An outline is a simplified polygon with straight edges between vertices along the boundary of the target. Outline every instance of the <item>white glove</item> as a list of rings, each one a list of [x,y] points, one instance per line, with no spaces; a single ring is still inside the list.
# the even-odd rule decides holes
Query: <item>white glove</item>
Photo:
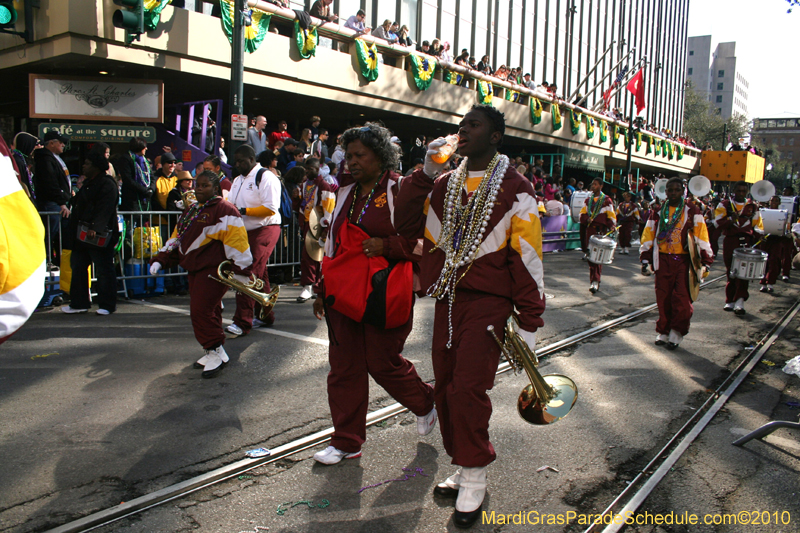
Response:
[[[183,210],[184,208],[184,204],[183,200],[179,200],[175,202],[175,206],[180,209]]]
[[[321,248],[323,248],[325,247],[326,239],[321,237],[318,239],[318,243]]]
[[[249,284],[252,280],[250,277],[239,274],[233,274],[233,278],[240,282],[244,284]]]
[[[432,160],[432,156],[437,154],[440,148],[446,144],[446,139],[443,137],[439,137],[430,143],[425,157],[423,171],[429,178],[434,179],[440,174],[448,163],[447,162],[439,164]]]
[[[162,265],[158,262],[154,262],[150,267],[149,271],[151,275],[156,275],[158,271],[162,268]]]
[[[520,328],[518,331],[523,339],[527,344],[531,350],[531,351],[535,351],[536,343],[536,332],[529,332],[524,330]]]

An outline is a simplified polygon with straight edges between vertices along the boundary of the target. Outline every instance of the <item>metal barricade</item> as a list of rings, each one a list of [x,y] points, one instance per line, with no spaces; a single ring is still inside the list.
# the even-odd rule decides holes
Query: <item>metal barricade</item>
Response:
[[[159,294],[165,292],[167,286],[188,289],[188,273],[180,267],[169,268],[154,276],[149,274],[149,262],[170,237],[181,213],[172,211],[119,211],[118,214],[122,221],[115,262],[118,266],[117,278],[121,286],[120,292],[127,296],[143,294]],[[59,211],[40,211],[46,230],[46,240],[47,262],[46,295],[42,302],[47,306],[59,292],[61,269],[67,267],[63,252],[70,249],[73,236],[65,235],[69,227],[67,219],[62,218]],[[268,261],[267,267],[282,267],[299,266],[302,241],[296,213],[290,223],[282,228],[281,237]],[[92,282],[97,281],[92,268]]]

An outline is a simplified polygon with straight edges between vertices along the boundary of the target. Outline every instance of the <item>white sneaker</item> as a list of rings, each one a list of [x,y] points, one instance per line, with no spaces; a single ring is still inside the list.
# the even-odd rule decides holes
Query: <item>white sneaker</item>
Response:
[[[734,303],[730,302],[731,303],[726,303],[723,308],[724,311],[733,311],[734,307]]]
[[[671,330],[669,334],[668,339],[669,342],[677,345],[678,344],[683,340],[683,336],[676,331],[675,330]]]
[[[437,413],[434,407],[426,416],[417,416],[417,430],[419,435],[422,436],[428,435],[434,428],[437,420]]]
[[[457,511],[469,513],[474,511],[480,507],[484,499],[486,490],[486,467],[474,467],[470,468],[465,467],[461,468],[459,492],[455,508]]]
[[[594,294],[595,293],[599,290],[599,283],[597,282],[592,282],[590,286],[590,292]]]
[[[216,355],[225,363],[229,362],[229,357],[225,351],[223,345],[214,350],[205,350],[205,355],[196,361],[193,366],[197,369],[204,368],[209,362],[214,355]]]
[[[742,315],[746,313],[743,306],[744,302],[744,298],[741,298],[736,301],[734,305],[733,312],[738,315]]]
[[[252,325],[255,328],[259,327],[263,327],[267,325],[267,324],[257,318],[253,318]]]
[[[316,453],[313,457],[317,462],[328,465],[332,465],[337,463],[344,459],[348,459],[361,457],[362,453],[361,451],[350,453],[344,452],[332,446],[328,446],[325,450]]]
[[[785,282],[789,282],[790,280],[790,278],[789,277],[784,275],[784,276],[781,277],[781,280]]]
[[[313,297],[312,286],[310,285],[306,285],[308,286],[304,286],[303,290],[297,300],[298,303],[302,303],[312,298]]]
[[[99,308],[96,312],[97,315],[106,316],[111,314],[111,312],[105,309]]]
[[[207,351],[206,355],[207,359],[204,364],[202,376],[204,378],[209,378],[213,377],[226,365],[229,360],[229,358],[223,347],[220,346],[216,349]]]
[[[84,313],[88,312],[88,309],[76,309],[72,307],[68,305],[66,306],[61,307],[61,311],[68,314],[73,314]]]
[[[667,334],[658,334],[656,338],[655,344],[659,346],[664,345],[668,342],[669,339]]]
[[[226,332],[230,334],[230,336],[237,337],[243,335],[243,331],[240,327],[235,324],[230,324],[230,325],[226,327]]]

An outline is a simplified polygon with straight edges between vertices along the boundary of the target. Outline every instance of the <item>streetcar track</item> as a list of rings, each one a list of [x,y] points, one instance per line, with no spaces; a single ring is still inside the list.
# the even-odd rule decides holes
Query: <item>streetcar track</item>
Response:
[[[254,459],[246,458],[142,496],[51,529],[47,533],[68,533],[90,531],[185,496],[221,482],[234,478],[256,468],[279,461],[288,457],[329,441],[333,433],[333,427],[328,428],[271,449],[271,456]],[[653,303],[621,316],[592,327],[536,350],[538,358],[544,358],[568,347],[575,346],[587,339],[594,337],[649,313],[658,307]],[[369,427],[409,411],[397,402],[388,406],[369,413],[365,425]],[[498,365],[497,376],[512,369],[507,361]],[[704,282],[700,288],[705,288],[709,285],[726,278],[722,275]],[[162,308],[170,306],[158,306]]]

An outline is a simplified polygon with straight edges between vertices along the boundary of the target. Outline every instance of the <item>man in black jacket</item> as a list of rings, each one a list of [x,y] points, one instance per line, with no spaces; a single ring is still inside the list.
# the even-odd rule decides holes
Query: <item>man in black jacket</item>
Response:
[[[47,251],[48,255],[48,261],[53,261],[56,265],[60,263],[61,249],[59,239],[64,221],[70,214],[70,210],[67,205],[71,198],[71,184],[67,167],[60,155],[64,152],[65,144],[69,139],[60,135],[57,131],[51,130],[44,135],[44,147],[34,150],[35,171],[34,176],[34,186],[36,193],[36,204],[39,211],[59,212],[61,216],[49,215],[45,225],[47,229],[46,243],[50,243]]]

